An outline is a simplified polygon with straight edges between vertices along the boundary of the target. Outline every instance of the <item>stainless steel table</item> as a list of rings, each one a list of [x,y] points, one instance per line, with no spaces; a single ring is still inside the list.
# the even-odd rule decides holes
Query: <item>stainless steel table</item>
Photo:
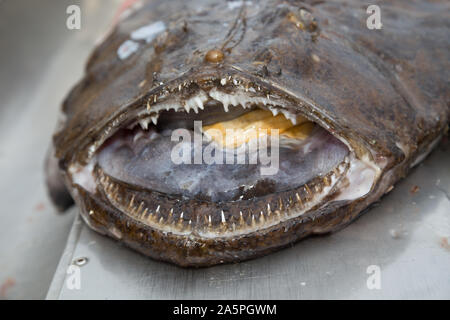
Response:
[[[85,62],[94,44],[108,28],[121,0],[80,1],[76,0],[0,0],[0,151],[0,198],[1,202],[0,215],[0,299],[37,299],[45,297],[62,252],[74,218],[74,214],[58,215],[47,198],[44,186],[43,166],[45,154],[57,119],[57,112],[64,97],[70,89],[82,75]],[[81,8],[82,19],[81,30],[67,30],[66,25],[66,7],[72,4],[78,4]]]

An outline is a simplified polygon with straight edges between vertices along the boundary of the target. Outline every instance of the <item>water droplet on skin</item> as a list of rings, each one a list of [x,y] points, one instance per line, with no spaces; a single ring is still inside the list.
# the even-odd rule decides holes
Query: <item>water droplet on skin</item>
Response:
[[[319,63],[320,63],[320,59],[319,56],[315,55],[317,54],[312,54],[311,56],[314,62]]]

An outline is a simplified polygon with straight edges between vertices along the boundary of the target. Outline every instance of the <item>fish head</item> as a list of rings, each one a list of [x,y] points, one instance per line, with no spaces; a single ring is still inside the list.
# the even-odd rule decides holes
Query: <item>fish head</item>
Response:
[[[67,188],[81,210],[82,216],[91,227],[122,241],[147,255],[185,266],[203,266],[246,259],[264,254],[307,235],[332,231],[354,219],[360,211],[383,194],[394,180],[391,169],[406,160],[411,133],[399,125],[414,118],[400,95],[371,62],[333,32],[325,13],[309,6],[268,0],[259,7],[245,0],[237,7],[229,4],[238,1],[218,3],[176,2],[157,1],[139,8],[121,21],[93,53],[86,68],[86,75],[64,101],[61,124],[54,137],[55,152]]]

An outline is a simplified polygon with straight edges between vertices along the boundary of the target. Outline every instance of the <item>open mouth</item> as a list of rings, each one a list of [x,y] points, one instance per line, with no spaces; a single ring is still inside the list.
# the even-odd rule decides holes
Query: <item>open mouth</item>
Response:
[[[280,95],[265,92],[256,86],[250,86],[230,77],[210,80],[207,85],[195,83],[180,85],[173,91],[150,97],[145,107],[128,113],[121,122],[111,126],[91,147],[88,165],[72,165],[69,171],[73,182],[90,192],[101,194],[106,203],[133,218],[160,231],[208,238],[233,236],[251,233],[308,213],[334,200],[352,200],[368,193],[375,182],[378,169],[356,158],[349,145],[312,120]]]

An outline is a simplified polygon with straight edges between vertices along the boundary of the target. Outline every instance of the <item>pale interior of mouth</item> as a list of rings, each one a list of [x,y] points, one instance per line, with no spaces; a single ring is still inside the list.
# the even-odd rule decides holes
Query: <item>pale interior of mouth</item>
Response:
[[[237,164],[237,154],[231,164],[203,163],[194,164],[194,144],[189,142],[191,164],[175,164],[171,156],[175,146],[180,144],[180,141],[171,141],[172,131],[180,128],[187,129],[194,137],[193,120],[201,120],[204,127],[236,119],[259,108],[255,105],[250,107],[233,106],[226,111],[221,103],[215,100],[211,100],[205,103],[204,109],[197,113],[187,112],[164,111],[160,114],[157,125],[150,125],[146,130],[138,126],[121,129],[105,142],[101,149],[97,152],[96,161],[106,174],[118,180],[150,190],[170,195],[219,202],[253,198],[273,193],[289,190],[303,185],[316,177],[325,175],[339,165],[349,153],[347,146],[317,124],[302,138],[298,139],[281,135],[278,164],[273,159],[271,164],[249,164],[249,150],[245,150],[246,158],[245,164]],[[276,174],[263,175],[260,168],[272,166],[277,166]],[[201,148],[203,154],[212,141],[203,141]]]

